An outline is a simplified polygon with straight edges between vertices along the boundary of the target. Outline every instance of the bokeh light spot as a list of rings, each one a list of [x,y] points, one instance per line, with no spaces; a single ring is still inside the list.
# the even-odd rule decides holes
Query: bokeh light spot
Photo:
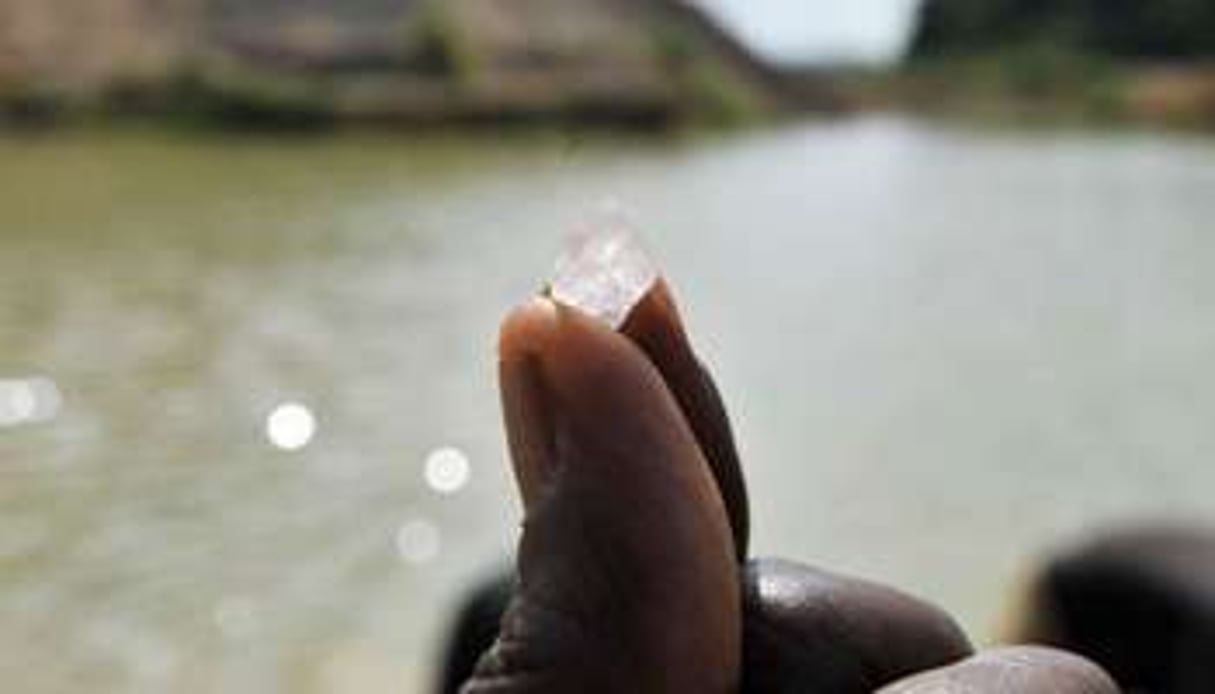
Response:
[[[430,488],[439,493],[447,495],[457,493],[468,484],[471,473],[471,466],[467,455],[460,450],[452,447],[443,447],[432,451],[426,458],[424,474],[426,482]]]
[[[24,379],[0,380],[0,428],[8,428],[31,424],[49,422],[57,417],[62,405],[62,397],[54,380],[42,377]]]
[[[315,416],[309,408],[299,403],[288,403],[276,407],[266,419],[266,435],[270,442],[277,448],[288,451],[301,450],[310,444],[316,432],[317,425]]]
[[[432,561],[439,555],[441,548],[441,537],[438,528],[432,523],[424,519],[416,519],[405,523],[399,528],[396,538],[396,547],[401,559],[410,564],[419,565],[426,564]]]

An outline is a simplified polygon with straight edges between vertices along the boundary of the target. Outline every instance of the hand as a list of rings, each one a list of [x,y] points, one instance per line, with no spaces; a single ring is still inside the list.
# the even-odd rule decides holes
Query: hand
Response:
[[[746,491],[725,412],[712,380],[692,353],[670,293],[660,280],[631,312],[619,332],[573,308],[540,298],[517,310],[505,321],[500,338],[500,378],[509,443],[525,514],[516,581],[496,639],[463,689],[468,694],[797,692],[826,694],[876,691],[885,693],[1112,694],[1118,690],[1097,666],[1062,652],[1028,648],[999,650],[974,656],[964,635],[944,612],[895,590],[782,561],[747,561],[748,519]]]

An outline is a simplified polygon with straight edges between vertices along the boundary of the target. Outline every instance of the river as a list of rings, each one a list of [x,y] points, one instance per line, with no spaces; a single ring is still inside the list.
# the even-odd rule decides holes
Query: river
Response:
[[[93,692],[360,693],[423,691],[444,622],[463,588],[507,554],[518,532],[494,388],[493,339],[500,315],[539,286],[566,233],[607,198],[628,207],[676,289],[701,352],[714,369],[731,408],[752,487],[756,549],[889,581],[950,607],[981,642],[995,637],[1036,556],[1100,523],[1145,517],[1214,519],[1215,272],[1215,141],[1160,133],[981,130],[884,115],[665,141],[577,135],[396,137],[370,134],[285,138],[86,131],[0,140],[0,393],[0,539],[0,682],[22,694]],[[27,416],[36,394],[51,401],[37,422]]]

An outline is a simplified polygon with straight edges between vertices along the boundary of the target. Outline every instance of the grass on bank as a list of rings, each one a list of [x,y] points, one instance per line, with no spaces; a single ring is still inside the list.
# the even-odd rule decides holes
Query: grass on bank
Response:
[[[966,115],[988,120],[1102,123],[1139,123],[1199,129],[1215,129],[1215,65],[1200,63],[1172,64],[1130,63],[1067,49],[1046,43],[1040,43],[969,56],[913,61],[899,71],[870,82],[871,97],[918,110]]]

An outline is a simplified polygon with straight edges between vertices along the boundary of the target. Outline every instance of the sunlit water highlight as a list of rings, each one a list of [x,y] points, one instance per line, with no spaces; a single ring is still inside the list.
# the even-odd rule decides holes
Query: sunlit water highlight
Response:
[[[308,446],[316,432],[317,425],[315,416],[307,406],[297,403],[289,403],[277,406],[266,419],[266,435],[273,446],[286,451],[298,451]]]
[[[20,379],[0,380],[0,429],[50,422],[58,416],[62,403],[62,396],[53,380],[43,377]]]
[[[449,495],[459,492],[468,484],[471,476],[471,465],[466,455],[458,449],[450,447],[445,447],[434,450],[427,456],[424,475],[426,482],[431,489],[440,494]]]
[[[444,618],[466,584],[508,553],[518,528],[494,387],[494,331],[505,308],[538,289],[561,245],[560,236],[606,196],[626,201],[684,303],[686,317],[733,410],[752,485],[757,549],[883,578],[944,603],[981,637],[992,634],[1008,593],[1035,552],[1096,522],[1140,514],[1212,516],[1215,306],[1215,145],[1201,140],[1142,134],[973,133],[900,120],[865,119],[665,144],[575,138],[430,140],[359,137],[288,141],[82,134],[0,142],[0,376],[7,384],[0,445],[0,683],[24,694],[179,692],[370,694],[422,690]],[[52,376],[65,399],[54,418],[30,425],[29,373]],[[271,415],[296,400],[308,408],[280,420]]]

